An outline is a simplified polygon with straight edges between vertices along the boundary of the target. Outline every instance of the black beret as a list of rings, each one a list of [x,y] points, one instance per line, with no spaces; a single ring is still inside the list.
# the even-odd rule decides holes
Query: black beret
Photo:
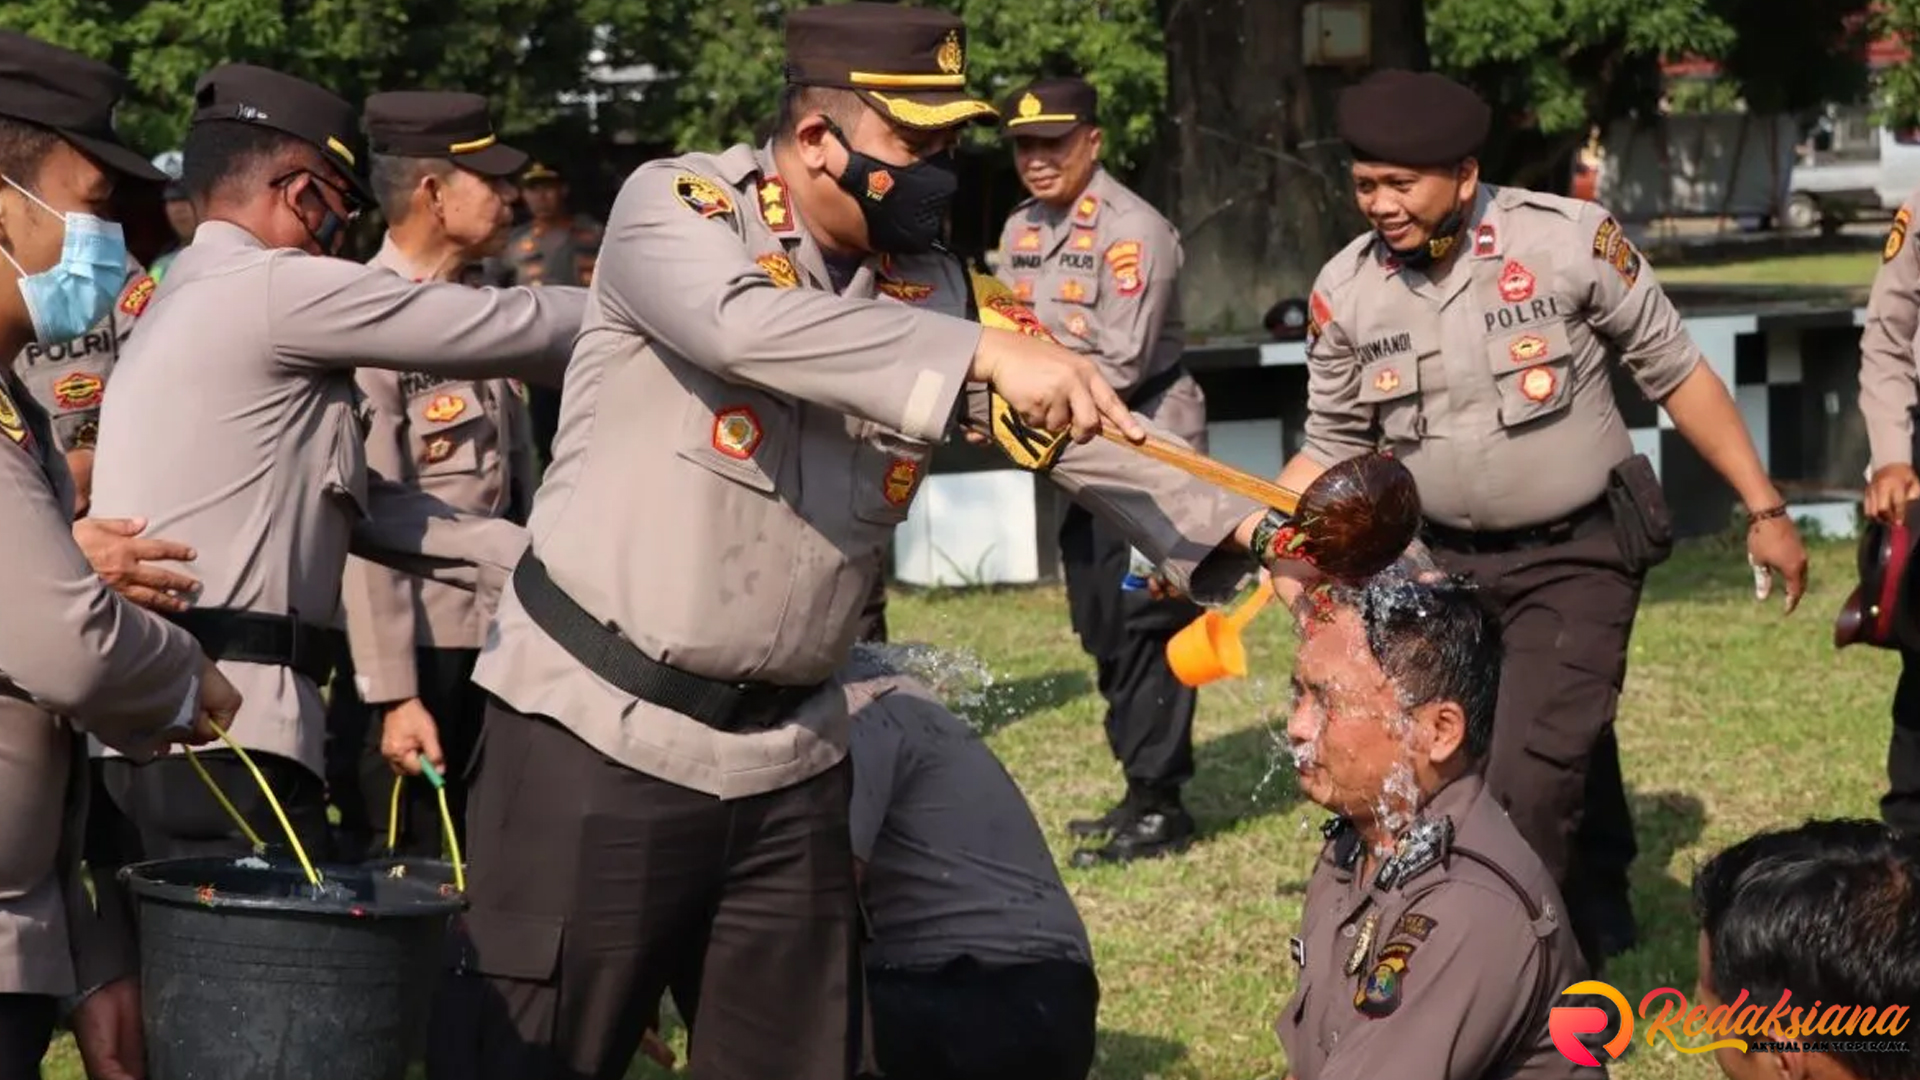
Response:
[[[1038,80],[1010,95],[1001,111],[1003,132],[1007,137],[1030,136],[1048,139],[1064,136],[1082,124],[1097,123],[1098,93],[1092,85],[1080,78],[1051,78]]]
[[[144,157],[125,146],[113,127],[115,107],[126,90],[126,79],[111,66],[75,52],[14,32],[0,32],[0,114],[51,129],[102,166],[146,181],[161,182],[167,178]]]
[[[1490,128],[1491,108],[1470,89],[1438,73],[1386,69],[1341,92],[1336,110],[1339,134],[1357,160],[1414,167],[1451,165],[1479,153]]]
[[[249,64],[227,63],[208,71],[198,82],[192,124],[219,121],[250,123],[274,129],[311,145],[349,180],[358,197],[371,204],[373,195],[367,181],[367,157],[357,114],[343,98],[319,86],[290,75]]]
[[[786,80],[789,84],[851,89],[895,124],[918,129],[944,129],[970,122],[989,122],[998,117],[992,106],[971,96],[966,89],[966,28],[961,18],[946,12],[897,4],[856,0],[801,8],[792,12],[786,19]]]
[[[399,91],[374,94],[367,99],[364,112],[366,129],[374,154],[443,159],[483,176],[502,178],[514,175],[528,163],[528,154],[499,142],[490,121],[486,98],[470,93],[434,91]]]

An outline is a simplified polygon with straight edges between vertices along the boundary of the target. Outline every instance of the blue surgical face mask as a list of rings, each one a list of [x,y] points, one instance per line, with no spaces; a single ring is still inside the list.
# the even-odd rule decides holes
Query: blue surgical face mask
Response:
[[[17,283],[41,344],[54,344],[80,337],[106,316],[128,277],[127,253],[122,226],[83,212],[59,212],[10,178],[0,176],[2,180],[41,208],[64,221],[64,237],[61,258],[52,268],[30,275],[2,248],[0,254],[20,275]]]

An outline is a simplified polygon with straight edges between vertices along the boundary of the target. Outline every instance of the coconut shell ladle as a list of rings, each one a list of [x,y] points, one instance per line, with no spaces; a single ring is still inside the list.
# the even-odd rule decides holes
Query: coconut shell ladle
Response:
[[[1290,515],[1299,538],[1295,554],[1332,578],[1349,582],[1364,580],[1394,564],[1416,537],[1423,518],[1416,482],[1404,465],[1388,455],[1376,453],[1350,458],[1330,468],[1299,494],[1190,449],[1152,436],[1142,443],[1134,443],[1119,432],[1102,428],[1102,436],[1235,493]]]

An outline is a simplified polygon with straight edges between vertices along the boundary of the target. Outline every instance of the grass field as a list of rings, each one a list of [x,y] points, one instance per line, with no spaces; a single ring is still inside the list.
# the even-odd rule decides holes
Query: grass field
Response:
[[[1634,882],[1643,943],[1607,972],[1632,1001],[1661,985],[1691,990],[1695,973],[1685,883],[1702,856],[1761,827],[1832,815],[1874,815],[1883,777],[1888,705],[1897,662],[1891,654],[1861,648],[1835,654],[1830,620],[1850,587],[1851,545],[1816,545],[1813,589],[1799,613],[1783,621],[1777,601],[1755,605],[1743,557],[1730,541],[1689,542],[1653,576],[1638,622],[1621,719],[1621,742],[1641,851]],[[1323,814],[1299,800],[1274,753],[1290,647],[1284,623],[1268,614],[1251,629],[1252,679],[1203,691],[1196,739],[1198,775],[1189,792],[1204,838],[1183,857],[1129,867],[1063,872],[1093,935],[1103,992],[1099,1080],[1250,1080],[1283,1074],[1285,1064],[1269,1025],[1292,988],[1286,940],[1294,929]],[[1117,771],[1105,748],[1089,667],[1070,631],[1062,592],[1049,588],[897,595],[890,616],[896,640],[925,642],[954,652],[962,703],[1023,787],[1063,863],[1072,846],[1063,829],[1067,818],[1102,807],[1118,793]],[[1639,1044],[1613,1074],[1626,1080],[1671,1080],[1718,1075],[1709,1060]],[[63,1046],[53,1055],[50,1080],[79,1080],[72,1050]],[[990,672],[990,683],[963,675],[968,670]],[[1418,1007],[1417,981],[1407,1000]]]
[[[1868,286],[1881,263],[1879,252],[1875,250],[1794,255],[1718,264],[1689,265],[1658,260],[1654,262],[1659,277],[1663,282],[1768,285]]]

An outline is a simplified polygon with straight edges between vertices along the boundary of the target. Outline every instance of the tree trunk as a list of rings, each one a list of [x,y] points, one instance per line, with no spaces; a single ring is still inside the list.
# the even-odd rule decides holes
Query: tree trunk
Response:
[[[1336,93],[1365,72],[1305,66],[1303,54],[1303,0],[1159,0],[1168,53],[1169,112],[1162,161],[1165,203],[1181,233],[1186,258],[1181,291],[1187,327],[1193,336],[1258,333],[1265,311],[1281,299],[1306,297],[1321,265],[1365,227],[1353,201],[1333,117]],[[1427,67],[1423,0],[1372,0],[1372,67]]]

